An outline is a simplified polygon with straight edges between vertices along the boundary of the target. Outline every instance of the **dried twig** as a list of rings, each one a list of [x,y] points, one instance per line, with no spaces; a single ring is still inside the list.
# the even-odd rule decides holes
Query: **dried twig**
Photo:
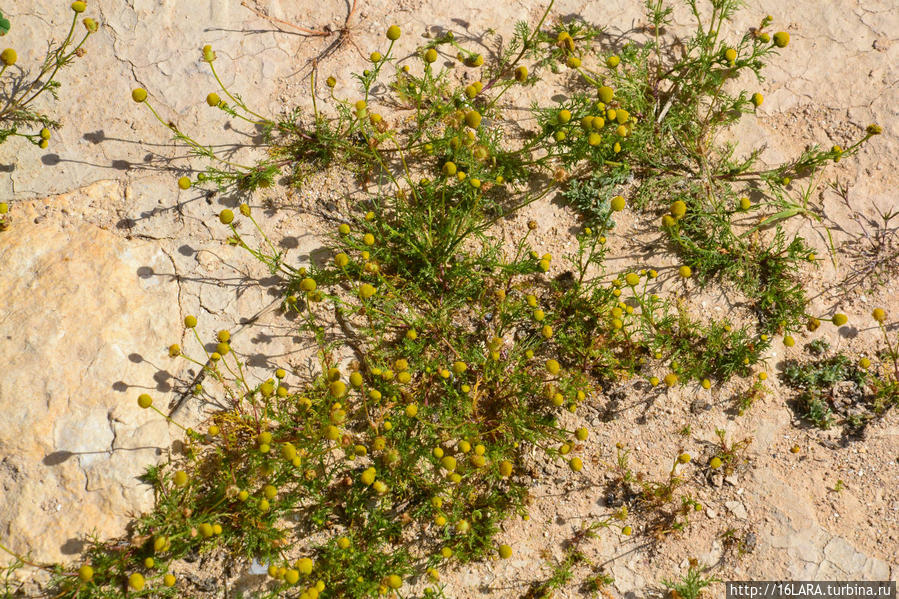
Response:
[[[269,16],[249,4],[248,0],[243,0],[241,4],[259,17],[279,25],[287,26],[307,35],[325,37],[332,35],[335,32],[327,30],[314,30],[302,27],[286,21]]]

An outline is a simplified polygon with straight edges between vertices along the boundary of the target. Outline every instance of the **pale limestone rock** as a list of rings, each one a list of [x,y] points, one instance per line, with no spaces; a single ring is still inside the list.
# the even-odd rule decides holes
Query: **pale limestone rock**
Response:
[[[42,561],[72,559],[87,533],[108,537],[121,534],[131,515],[152,507],[152,492],[136,478],[167,451],[170,443],[168,425],[156,412],[138,409],[135,399],[140,392],[150,392],[162,406],[168,397],[159,390],[170,388],[177,364],[169,360],[165,348],[180,335],[177,285],[169,278],[140,279],[140,268],[172,269],[168,259],[155,245],[125,240],[80,219],[66,220],[65,213],[114,201],[118,185],[100,185],[50,200],[17,204],[12,228],[0,236],[0,412],[0,490],[0,535],[5,543]]]

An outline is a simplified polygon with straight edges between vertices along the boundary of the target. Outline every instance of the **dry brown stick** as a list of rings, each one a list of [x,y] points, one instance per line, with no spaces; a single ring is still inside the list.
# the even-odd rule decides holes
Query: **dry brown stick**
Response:
[[[250,5],[246,0],[244,0],[240,3],[259,17],[274,23],[290,27],[308,35],[325,37],[329,36],[334,32],[330,31],[320,31],[308,29],[280,19],[269,16]]]

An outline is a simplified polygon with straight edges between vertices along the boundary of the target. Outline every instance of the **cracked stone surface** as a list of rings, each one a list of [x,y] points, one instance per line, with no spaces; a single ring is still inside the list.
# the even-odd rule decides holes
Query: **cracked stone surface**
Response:
[[[753,470],[752,476],[760,493],[758,497],[760,504],[767,507],[766,513],[771,520],[762,532],[761,545],[770,547],[783,562],[788,578],[794,580],[890,580],[891,566],[889,562],[865,554],[844,538],[830,532],[819,524],[814,510],[806,499],[799,494],[774,471],[766,469]]]
[[[3,365],[0,388],[0,485],[4,490],[0,504],[0,534],[17,550],[30,551],[40,559],[66,559],[79,547],[78,538],[92,530],[102,537],[118,534],[131,515],[152,506],[152,495],[136,478],[167,451],[170,441],[167,423],[151,412],[134,409],[136,396],[143,391],[156,395],[169,390],[177,373],[170,372],[165,350],[179,319],[174,282],[141,279],[141,269],[162,267],[170,263],[158,246],[145,242],[128,242],[81,219],[42,219],[40,210],[47,205],[71,214],[86,206],[114,203],[119,199],[116,186],[98,186],[62,197],[20,205],[21,217],[14,232],[0,240],[0,263],[4,264],[0,284],[0,361]]]

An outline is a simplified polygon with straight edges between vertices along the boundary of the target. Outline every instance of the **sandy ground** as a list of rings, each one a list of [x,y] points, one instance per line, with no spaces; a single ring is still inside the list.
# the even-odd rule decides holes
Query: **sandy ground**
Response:
[[[87,223],[124,242],[158,246],[170,260],[180,315],[199,312],[208,332],[263,313],[263,318],[238,330],[254,347],[260,367],[272,356],[298,367],[307,357],[283,319],[274,314],[263,271],[224,243],[213,217],[229,199],[176,191],[175,179],[193,166],[149,113],[129,101],[131,87],[145,86],[160,114],[206,142],[247,144],[246,130],[215,115],[203,102],[214,82],[198,59],[204,42],[215,46],[224,80],[260,111],[271,113],[296,105],[309,107],[309,61],[318,58],[320,73],[337,77],[336,95],[353,96],[351,72],[364,68],[363,55],[383,45],[382,31],[393,22],[404,28],[399,54],[410,53],[432,27],[450,29],[476,46],[490,27],[507,37],[516,19],[537,20],[544,3],[516,2],[361,1],[350,21],[352,40],[331,48],[334,39],[301,36],[287,26],[280,31],[233,0],[184,3],[173,0],[91,0],[89,9],[103,25],[84,57],[63,74],[59,113],[64,125],[45,152],[15,139],[0,148],[0,197],[34,222]],[[841,445],[838,433],[802,427],[786,404],[789,392],[772,376],[770,393],[740,417],[732,414],[730,397],[750,383],[741,381],[707,391],[691,387],[653,395],[637,385],[624,385],[621,414],[609,423],[599,416],[611,398],[597,395],[570,422],[592,428],[583,474],[577,477],[549,463],[536,466],[530,519],[507,522],[504,536],[516,551],[511,560],[481,564],[442,574],[449,597],[522,597],[532,583],[550,576],[550,563],[562,555],[563,545],[581,526],[610,513],[604,466],[614,461],[616,441],[629,444],[633,469],[661,478],[679,451],[709,457],[716,427],[727,430],[730,441],[752,437],[743,466],[719,485],[703,480],[699,468],[692,472],[705,510],[697,513],[684,533],[656,542],[639,532],[627,540],[609,530],[582,545],[589,559],[616,580],[609,590],[615,596],[648,597],[661,588],[658,581],[682,574],[690,557],[702,561],[721,579],[899,579],[899,415],[895,410],[870,426],[863,439]],[[885,130],[855,157],[827,168],[826,180],[843,182],[848,190],[843,199],[823,181],[811,196],[839,248],[835,263],[825,260],[803,273],[813,299],[811,312],[849,314],[849,327],[824,327],[801,338],[793,350],[776,343],[766,361],[772,374],[807,341],[821,337],[854,354],[871,354],[880,342],[868,314],[875,305],[899,316],[896,280],[857,276],[865,263],[859,252],[874,228],[859,225],[882,211],[898,209],[899,115],[899,8],[893,0],[799,0],[793,3],[750,0],[730,28],[735,35],[768,14],[793,37],[790,46],[765,71],[763,107],[731,133],[741,152],[765,144],[763,159],[773,163],[800,152],[807,144],[846,145],[874,121]],[[343,181],[321,177],[297,194],[272,190],[254,197],[253,206],[270,206],[264,225],[299,264],[312,259],[336,192],[347,187]],[[22,63],[33,62],[48,31],[60,37],[70,13],[53,0],[13,3],[14,31],[4,41],[17,44]],[[607,27],[609,44],[618,44],[643,23],[638,0],[556,2],[553,16],[577,15]],[[575,216],[549,198],[502,226],[508,232],[533,217],[539,221],[537,245],[556,255],[571,247],[564,235],[576,221]],[[345,3],[256,0],[254,5],[281,19],[308,27],[341,26],[348,12]],[[821,223],[796,218],[788,224],[826,256],[828,243]],[[582,596],[577,583],[591,572],[583,564],[556,597]],[[725,311],[713,292],[694,300],[696,311]],[[623,257],[639,239],[620,234],[609,243]],[[741,556],[721,536],[728,531],[746,543]],[[671,266],[674,259],[662,256],[647,268]],[[14,530],[0,520],[0,535],[17,536]],[[529,97],[509,98],[513,105],[527,106]],[[675,22],[683,29],[686,13],[678,9]],[[101,196],[104,202],[85,204],[79,198]],[[622,233],[639,224],[624,218]]]

